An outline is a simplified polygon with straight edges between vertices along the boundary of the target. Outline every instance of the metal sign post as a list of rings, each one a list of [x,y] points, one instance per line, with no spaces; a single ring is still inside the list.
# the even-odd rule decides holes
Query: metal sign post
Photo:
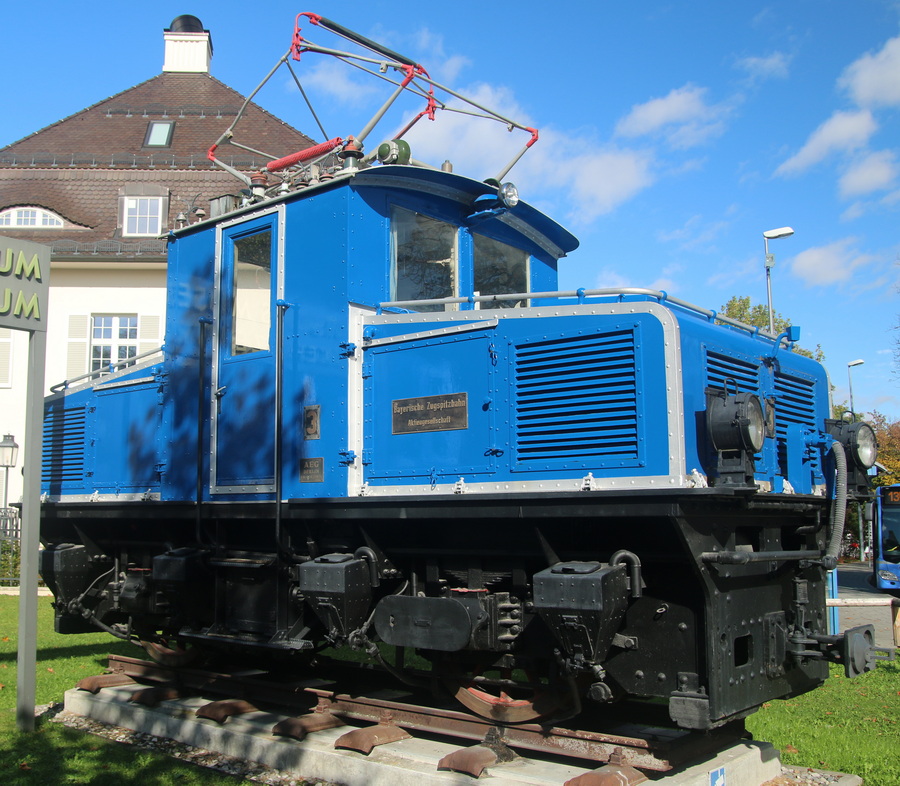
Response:
[[[22,509],[20,586],[17,669],[17,725],[20,731],[33,731],[35,727],[36,657],[40,504],[44,372],[46,352],[46,326],[49,289],[50,249],[43,245],[0,237],[0,327],[29,331],[29,350],[24,448],[24,489]]]

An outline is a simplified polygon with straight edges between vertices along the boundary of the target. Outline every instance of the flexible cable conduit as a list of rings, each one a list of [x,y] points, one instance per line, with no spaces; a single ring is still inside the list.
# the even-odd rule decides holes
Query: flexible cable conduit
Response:
[[[831,449],[834,454],[836,469],[835,496],[832,511],[831,535],[826,554],[826,558],[830,558],[836,561],[839,555],[845,525],[847,498],[847,462],[844,448],[840,442],[834,440]]]

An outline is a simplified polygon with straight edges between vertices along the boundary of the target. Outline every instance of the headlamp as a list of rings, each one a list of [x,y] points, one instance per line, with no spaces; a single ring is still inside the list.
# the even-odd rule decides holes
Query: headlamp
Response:
[[[755,455],[762,449],[766,432],[766,424],[762,405],[758,397],[750,392],[711,398],[707,410],[707,424],[710,437],[717,451],[745,450]]]
[[[874,465],[878,454],[876,437],[874,431],[868,423],[858,422],[848,425],[848,443],[850,452],[853,459],[861,468],[868,469]]]
[[[842,445],[847,456],[848,484],[848,492],[855,498],[863,498],[870,495],[870,481],[866,472],[876,463],[878,454],[877,441],[874,430],[868,423],[860,422],[847,423],[839,420],[827,420],[826,425],[829,434]]]
[[[519,203],[519,196],[517,188],[512,182],[506,182],[501,185],[498,190],[498,195],[501,203],[508,208],[513,208]]]
[[[750,487],[755,486],[755,455],[762,449],[767,432],[766,418],[759,396],[749,392],[728,394],[725,390],[707,390],[707,410],[706,414],[707,432],[717,455],[715,471],[717,478],[714,485],[728,485]]]

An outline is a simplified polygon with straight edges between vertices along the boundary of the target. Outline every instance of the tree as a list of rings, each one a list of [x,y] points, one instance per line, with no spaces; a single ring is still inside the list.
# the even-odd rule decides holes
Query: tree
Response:
[[[767,329],[769,324],[769,311],[767,306],[762,304],[752,305],[750,296],[733,296],[725,305],[720,308],[719,314],[762,329]],[[776,311],[773,314],[773,323],[776,334],[782,333],[792,324],[790,320],[784,317]],[[825,358],[821,345],[817,345],[814,351],[796,347],[794,351],[805,356],[815,359],[819,362],[823,362]]]
[[[881,486],[900,483],[900,421],[890,422],[882,413],[875,411],[866,420],[873,428],[875,432],[878,446],[878,463],[886,469],[875,477],[874,485]]]

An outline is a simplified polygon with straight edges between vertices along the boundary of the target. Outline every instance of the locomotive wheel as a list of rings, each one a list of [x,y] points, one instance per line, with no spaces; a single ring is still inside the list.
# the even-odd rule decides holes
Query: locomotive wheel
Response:
[[[185,667],[193,663],[201,653],[195,648],[185,648],[175,643],[171,647],[166,640],[153,641],[149,640],[141,640],[141,645],[151,659],[161,665],[176,668]]]

